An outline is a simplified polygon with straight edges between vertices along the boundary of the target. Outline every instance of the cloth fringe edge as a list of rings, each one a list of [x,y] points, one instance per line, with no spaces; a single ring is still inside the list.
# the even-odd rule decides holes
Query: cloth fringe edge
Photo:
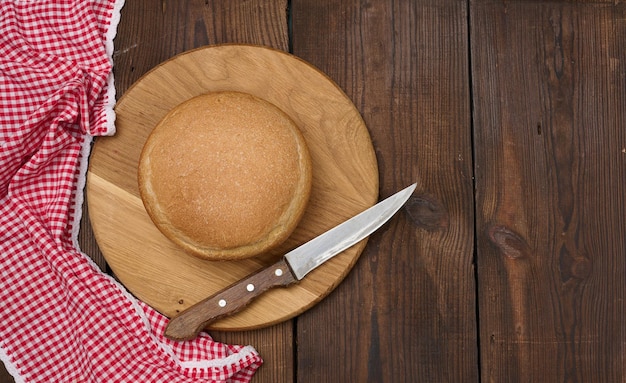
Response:
[[[236,353],[234,353],[222,359],[210,360],[184,361],[179,362],[180,367],[186,370],[196,369],[200,369],[219,368],[226,366],[230,366],[234,365],[243,360],[249,357],[251,358],[258,354],[256,350],[253,346],[244,346],[244,347]]]
[[[89,157],[93,136],[86,136],[82,143],[81,156],[79,167],[79,174],[76,187],[76,193],[74,201],[74,215],[71,235],[74,246],[80,251],[78,237],[82,215],[82,207],[84,200],[84,191]],[[113,7],[109,24],[105,38],[105,47],[107,55],[112,62],[114,47],[113,41],[117,33],[117,27],[119,23],[121,14],[121,10],[124,6],[125,0],[116,0]],[[114,134],[115,130],[115,114],[114,110],[116,93],[115,91],[113,71],[110,73],[107,83],[107,103],[105,107],[105,112],[107,124],[106,130],[108,135]],[[12,377],[16,383],[25,383],[24,377],[20,373],[18,369],[0,343],[0,360],[4,365],[6,370]],[[94,261],[82,252],[80,253],[90,262],[92,266],[98,268]],[[138,312],[143,313],[135,301],[133,301],[135,308]],[[146,324],[148,324],[147,320],[144,315],[140,315]]]
[[[0,344],[0,361],[4,364],[6,371],[12,376],[16,383],[25,383],[24,378],[20,374],[16,366],[15,366],[10,358],[4,350]]]
[[[238,362],[259,354],[255,348],[249,345],[223,359],[190,361],[181,361],[169,345],[161,341],[152,333],[150,324],[146,314],[132,294],[122,285],[113,278],[105,274],[129,301],[137,314],[141,319],[153,342],[167,355],[184,370],[193,369],[208,369],[234,365]],[[76,188],[73,223],[71,237],[74,247],[78,250],[83,258],[96,270],[101,269],[88,255],[81,251],[78,239],[82,214],[82,207],[85,199],[84,195],[90,154],[94,137],[88,134],[82,144],[78,178]],[[116,93],[113,70],[107,78],[107,101],[105,106],[106,124],[106,135],[113,135],[116,131],[115,123],[116,117],[114,109],[116,102]],[[125,0],[115,0],[106,36],[105,47],[107,55],[113,66],[114,41]],[[23,380],[16,379],[16,383],[23,383]],[[0,358],[4,354],[0,346]]]
[[[78,239],[82,214],[82,208],[84,201],[84,193],[90,153],[93,140],[93,136],[87,134],[82,142],[81,155],[79,166],[79,173],[76,186],[76,192],[74,200],[74,216],[72,220],[72,231],[71,236],[74,247],[80,251]],[[117,29],[121,15],[121,10],[125,4],[125,0],[116,0],[113,6],[111,17],[105,38],[105,49],[107,56],[111,62],[111,68],[113,65],[114,39],[117,33]],[[113,70],[112,69],[107,80],[107,98],[105,107],[106,125],[106,135],[113,135],[115,132],[115,113],[114,109],[116,102],[116,93]]]

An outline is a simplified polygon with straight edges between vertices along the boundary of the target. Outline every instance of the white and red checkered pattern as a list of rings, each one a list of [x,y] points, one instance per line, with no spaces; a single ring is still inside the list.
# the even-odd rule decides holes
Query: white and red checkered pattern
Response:
[[[0,357],[17,382],[188,382],[204,381],[248,382],[262,361],[253,347],[232,346],[214,342],[206,333],[194,341],[172,342],[162,336],[167,319],[130,295],[114,280],[101,272],[89,258],[78,250],[77,236],[86,166],[92,136],[113,133],[112,45],[122,0],[5,0],[0,2]]]

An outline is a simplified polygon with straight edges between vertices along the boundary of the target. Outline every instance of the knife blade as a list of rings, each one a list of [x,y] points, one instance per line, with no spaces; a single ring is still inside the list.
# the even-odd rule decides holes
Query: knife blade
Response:
[[[286,254],[281,260],[229,286],[215,294],[193,305],[170,319],[165,331],[165,337],[175,340],[187,340],[195,338],[200,331],[210,323],[222,317],[241,311],[254,299],[272,287],[285,287],[298,282],[310,272],[331,258],[364,239],[382,226],[405,204],[416,188],[415,183],[382,201]]]

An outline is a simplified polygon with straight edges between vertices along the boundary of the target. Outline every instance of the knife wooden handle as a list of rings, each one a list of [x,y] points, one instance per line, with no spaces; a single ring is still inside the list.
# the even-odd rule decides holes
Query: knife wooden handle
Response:
[[[233,314],[243,309],[255,298],[270,288],[291,285],[297,281],[285,260],[282,259],[276,263],[229,286],[214,295],[203,300],[184,310],[172,318],[167,325],[165,332],[166,337],[175,340],[187,340],[195,338],[199,332],[211,322],[225,316]]]

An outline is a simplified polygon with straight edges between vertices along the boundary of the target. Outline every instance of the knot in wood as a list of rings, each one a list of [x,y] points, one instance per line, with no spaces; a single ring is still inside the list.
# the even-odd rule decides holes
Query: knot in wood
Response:
[[[571,266],[571,272],[572,276],[579,279],[583,279],[587,278],[590,274],[592,270],[592,265],[590,259],[580,256],[574,259]]]
[[[412,221],[418,226],[429,231],[433,231],[447,228],[449,223],[449,218],[447,210],[438,200],[431,196],[423,195],[417,195],[410,198],[406,203],[405,208]]]
[[[519,234],[508,228],[502,225],[492,225],[488,227],[487,232],[489,239],[502,253],[505,256],[512,259],[517,259],[527,257],[530,252],[530,248],[528,244]]]

